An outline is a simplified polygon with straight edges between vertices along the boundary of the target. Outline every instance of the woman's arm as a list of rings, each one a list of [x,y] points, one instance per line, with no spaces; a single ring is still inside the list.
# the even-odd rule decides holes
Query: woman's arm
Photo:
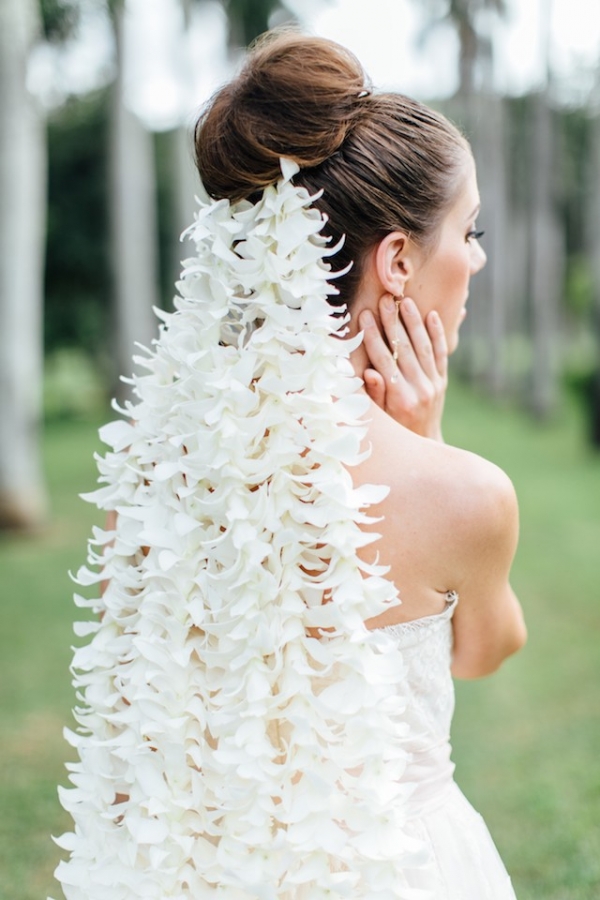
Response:
[[[469,484],[470,496],[464,500],[462,513],[456,516],[453,544],[460,548],[461,569],[456,586],[460,599],[453,621],[454,631],[453,676],[460,678],[477,678],[494,672],[506,658],[520,649],[526,641],[527,633],[520,604],[509,583],[510,571],[518,541],[518,509],[514,489],[510,480],[499,468],[476,457],[476,479]]]

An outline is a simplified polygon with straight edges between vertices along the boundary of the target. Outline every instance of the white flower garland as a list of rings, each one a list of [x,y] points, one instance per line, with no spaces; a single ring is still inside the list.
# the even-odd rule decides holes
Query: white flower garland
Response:
[[[383,568],[361,562],[356,553],[372,539],[360,530],[367,507],[385,494],[385,487],[354,487],[348,469],[359,462],[367,403],[348,358],[353,343],[339,338],[345,321],[331,316],[328,256],[334,253],[320,233],[325,222],[305,190],[292,185],[297,166],[282,160],[283,180],[266,190],[258,204],[206,201],[188,234],[196,244],[196,256],[186,261],[174,314],[159,313],[164,325],[151,353],[137,360],[148,372],[131,379],[139,401],[124,411],[133,424],[120,420],[101,428],[101,438],[113,449],[98,461],[102,487],[87,497],[101,509],[118,511],[116,532],[95,530],[78,584],[110,583],[101,598],[75,600],[101,616],[101,621],[76,624],[76,634],[92,638],[74,654],[78,730],[67,734],[80,759],[70,766],[72,787],[59,793],[76,826],[57,842],[72,855],[56,869],[67,900],[252,900],[320,900],[343,897],[365,900],[405,900],[426,894],[407,889],[403,870],[424,864],[421,845],[405,833],[402,774],[406,766],[402,655],[386,633],[366,631],[364,620],[381,612],[397,595]],[[319,640],[311,629],[329,629]]]

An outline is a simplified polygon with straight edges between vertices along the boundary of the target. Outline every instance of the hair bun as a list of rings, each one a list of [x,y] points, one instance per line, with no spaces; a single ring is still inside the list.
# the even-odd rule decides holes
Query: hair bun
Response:
[[[347,135],[361,115],[364,97],[370,94],[362,67],[352,53],[334,42],[293,32],[272,32],[261,38],[251,51],[238,77],[215,94],[196,126],[196,161],[205,189],[213,196],[239,200],[274,182],[280,174],[279,158],[283,156],[293,159],[302,169],[317,166],[339,150]]]

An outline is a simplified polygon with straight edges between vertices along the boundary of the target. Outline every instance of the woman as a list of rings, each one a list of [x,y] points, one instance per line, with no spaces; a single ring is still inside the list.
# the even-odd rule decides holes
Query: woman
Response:
[[[76,655],[77,685],[87,705],[76,715],[85,732],[72,738],[82,760],[73,767],[76,789],[63,802],[77,821],[77,831],[62,841],[73,857],[57,871],[69,898],[138,897],[316,898],[325,897],[504,900],[515,895],[487,830],[453,782],[448,734],[453,704],[450,664],[455,677],[477,677],[493,671],[526,640],[521,609],[507,581],[517,538],[517,508],[510,481],[496,466],[440,440],[447,354],[456,348],[471,277],[486,263],[475,226],[479,203],[474,163],[465,139],[440,115],[400,95],[371,93],[356,58],[330,41],[286,33],[267,36],[253,51],[239,76],[217,94],[200,120],[195,142],[200,176],[210,197],[192,230],[198,255],[187,264],[177,308],[145,364],[151,375],[133,379],[141,402],[127,410],[133,424],[115,423],[102,434],[115,450],[100,465],[105,486],[93,496],[100,507],[119,512],[110,532],[95,535],[105,554],[89,554],[103,571],[80,576],[84,584],[109,579],[103,601],[81,601],[104,613],[90,644]]]

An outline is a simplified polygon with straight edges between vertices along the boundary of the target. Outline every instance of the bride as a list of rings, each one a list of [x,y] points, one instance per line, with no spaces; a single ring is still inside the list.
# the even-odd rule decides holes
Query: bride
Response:
[[[87,604],[103,614],[91,643],[76,655],[77,686],[87,706],[76,714],[84,733],[70,737],[82,757],[63,800],[78,825],[61,843],[73,856],[57,870],[69,900],[148,897],[314,900],[322,897],[511,900],[514,890],[485,825],[454,783],[449,738],[454,699],[451,676],[470,679],[493,673],[527,638],[521,608],[508,580],[519,528],[512,482],[496,465],[442,441],[441,424],[449,355],[456,347],[472,277],[486,264],[476,224],[480,203],[474,162],[467,141],[443,116],[399,94],[373,92],[353,54],[327,40],[285,32],[267,35],[251,52],[239,75],[216,94],[196,127],[196,159],[207,197],[191,233],[198,255],[187,262],[176,313],[168,317],[144,376],[134,380],[140,402],[102,434],[114,450],[100,465],[104,486],[93,497],[111,516],[109,529],[96,536],[98,574],[82,573],[82,582],[108,582],[102,599]]]

